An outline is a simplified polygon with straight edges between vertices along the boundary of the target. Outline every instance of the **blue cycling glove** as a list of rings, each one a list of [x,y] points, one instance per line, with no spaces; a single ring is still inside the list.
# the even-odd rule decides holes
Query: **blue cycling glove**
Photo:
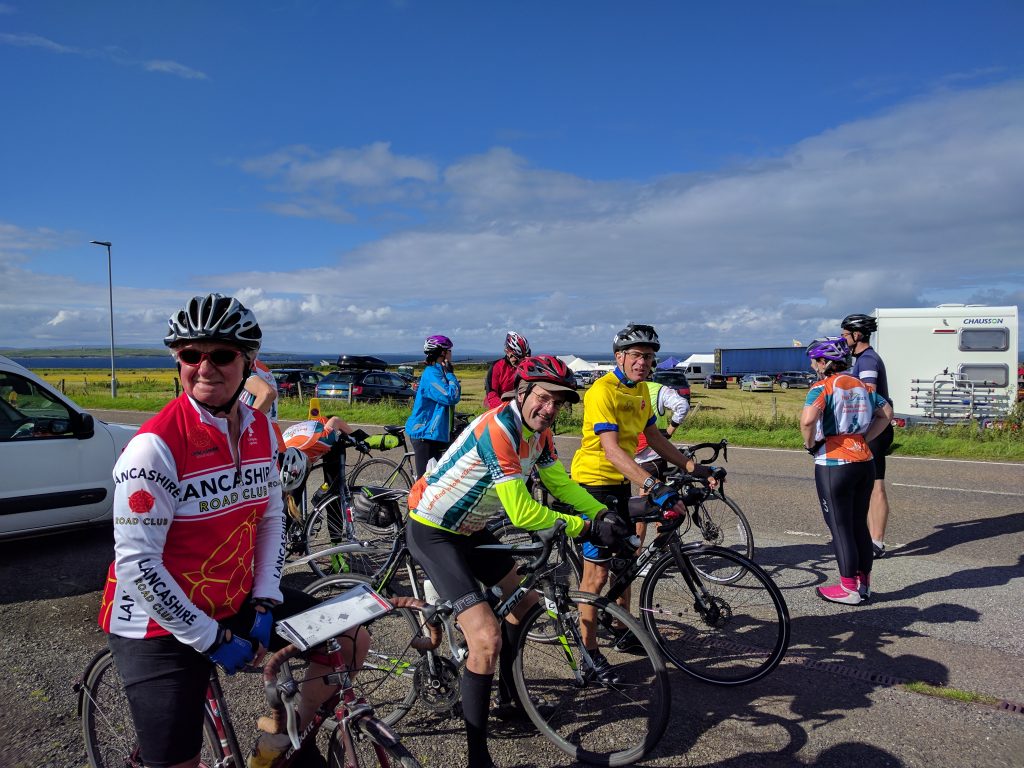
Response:
[[[273,616],[269,607],[265,605],[266,609],[264,613],[256,612],[254,622],[248,636],[260,645],[265,649],[269,648],[271,634],[273,626]]]
[[[227,630],[223,627],[219,627],[216,641],[206,653],[209,658],[223,669],[227,674],[232,675],[244,667],[254,656],[254,649],[251,642],[234,634],[230,640],[226,640]]]
[[[658,482],[649,490],[648,497],[650,502],[664,510],[672,508],[680,499],[679,494],[675,488],[664,483]]]

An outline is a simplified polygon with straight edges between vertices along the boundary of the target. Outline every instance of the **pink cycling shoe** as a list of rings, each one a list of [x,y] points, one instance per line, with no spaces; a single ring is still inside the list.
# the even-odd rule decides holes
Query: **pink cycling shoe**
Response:
[[[826,600],[833,602],[852,605],[856,605],[862,603],[862,597],[858,589],[857,579],[851,578],[841,577],[839,584],[823,587],[818,587],[817,592],[820,597]]]

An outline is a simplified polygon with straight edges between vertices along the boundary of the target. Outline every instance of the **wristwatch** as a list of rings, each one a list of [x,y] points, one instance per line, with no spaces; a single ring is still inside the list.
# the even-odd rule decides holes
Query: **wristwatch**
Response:
[[[645,492],[649,492],[659,481],[653,476],[649,476],[644,482],[642,487]]]

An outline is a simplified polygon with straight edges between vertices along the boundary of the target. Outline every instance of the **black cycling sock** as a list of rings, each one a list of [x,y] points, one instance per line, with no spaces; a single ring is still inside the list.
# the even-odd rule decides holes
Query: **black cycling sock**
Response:
[[[462,709],[466,725],[468,753],[467,768],[490,768],[493,764],[487,745],[487,723],[493,674],[481,674],[465,669],[461,676],[460,684]]]
[[[519,704],[519,698],[515,688],[514,679],[512,670],[516,653],[516,649],[521,627],[504,620],[501,623],[501,634],[502,642],[499,659],[498,700],[503,703],[511,702]]]

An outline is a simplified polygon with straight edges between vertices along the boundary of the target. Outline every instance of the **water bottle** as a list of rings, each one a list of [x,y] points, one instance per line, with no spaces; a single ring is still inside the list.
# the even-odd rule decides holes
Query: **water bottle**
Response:
[[[430,579],[425,579],[423,584],[424,590],[424,598],[426,602],[435,605],[440,602],[440,598]]]

